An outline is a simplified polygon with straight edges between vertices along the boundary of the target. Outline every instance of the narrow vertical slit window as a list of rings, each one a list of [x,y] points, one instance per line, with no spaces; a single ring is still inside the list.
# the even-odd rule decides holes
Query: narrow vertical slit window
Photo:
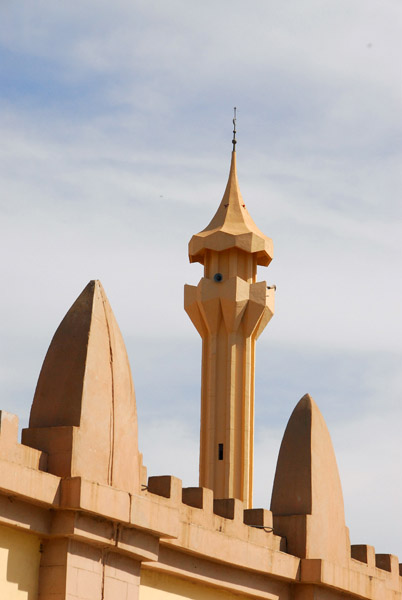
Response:
[[[218,460],[223,460],[223,443],[219,443],[218,446]]]

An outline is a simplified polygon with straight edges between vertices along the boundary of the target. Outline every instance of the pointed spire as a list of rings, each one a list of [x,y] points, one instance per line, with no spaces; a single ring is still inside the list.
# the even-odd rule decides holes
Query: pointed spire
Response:
[[[189,254],[190,262],[199,262],[204,265],[204,258],[205,250],[223,251],[232,248],[238,248],[246,252],[257,255],[257,265],[268,266],[273,256],[273,247],[272,240],[263,234],[255,224],[248,212],[239,189],[236,166],[236,152],[233,150],[231,161],[229,176],[224,195],[216,213],[207,227],[202,231],[191,238],[189,245]]]
[[[287,537],[288,551],[302,558],[320,558],[344,564],[350,556],[348,532],[345,523],[343,496],[335,455],[329,433],[323,417],[313,399],[307,393],[296,406],[289,420],[282,442],[277,463],[271,503],[271,509],[274,515],[274,528],[276,533]]]
[[[133,493],[139,491],[139,458],[137,436],[137,421],[134,391],[129,363],[123,339],[102,285],[99,281],[91,281],[86,287],[67,313],[53,337],[41,370],[30,415],[29,429],[24,431],[23,442],[48,452],[51,472],[63,476],[81,476],[96,482],[108,484]]]

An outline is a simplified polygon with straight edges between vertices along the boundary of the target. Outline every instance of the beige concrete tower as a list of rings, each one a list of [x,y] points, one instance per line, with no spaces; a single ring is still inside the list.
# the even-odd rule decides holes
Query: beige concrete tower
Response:
[[[200,477],[200,486],[213,489],[215,498],[237,498],[245,502],[247,508],[252,506],[254,399],[255,342],[272,316],[274,309],[274,289],[268,288],[266,282],[256,282],[257,265],[269,266],[273,255],[272,240],[265,236],[255,225],[246,208],[239,190],[236,171],[236,154],[233,150],[228,183],[218,210],[209,225],[201,232],[193,236],[189,244],[189,262],[199,262],[204,265],[204,275],[197,287],[185,285],[185,309],[203,339],[201,401]]]

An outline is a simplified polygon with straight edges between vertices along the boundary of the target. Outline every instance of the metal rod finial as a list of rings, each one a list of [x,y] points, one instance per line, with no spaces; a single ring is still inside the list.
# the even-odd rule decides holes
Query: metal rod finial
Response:
[[[233,137],[232,141],[233,147],[233,152],[235,152],[235,147],[237,142],[236,137],[236,106],[235,108],[234,106],[233,128]]]

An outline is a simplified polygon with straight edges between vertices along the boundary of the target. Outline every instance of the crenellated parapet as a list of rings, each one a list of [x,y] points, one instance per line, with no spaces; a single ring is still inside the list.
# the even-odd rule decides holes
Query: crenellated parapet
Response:
[[[170,476],[150,476],[144,491],[134,494],[79,477],[63,478],[14,462],[3,455],[0,473],[0,525],[28,532],[41,539],[41,562],[39,584],[39,600],[73,599],[86,600],[88,585],[94,590],[106,589],[105,600],[115,600],[117,591],[124,590],[123,599],[137,600],[141,582],[158,581],[158,576],[169,576],[175,581],[189,581],[206,589],[226,591],[252,598],[294,600],[338,598],[379,600],[401,600],[402,586],[397,556],[377,554],[371,546],[351,546],[351,559],[342,564],[322,558],[301,558],[290,553],[288,547],[292,540],[276,534],[275,516],[267,509],[246,509],[239,499],[214,499],[212,490],[204,488],[183,488],[180,479]],[[100,600],[101,596],[94,593],[93,598]],[[10,458],[17,455],[10,450]]]

